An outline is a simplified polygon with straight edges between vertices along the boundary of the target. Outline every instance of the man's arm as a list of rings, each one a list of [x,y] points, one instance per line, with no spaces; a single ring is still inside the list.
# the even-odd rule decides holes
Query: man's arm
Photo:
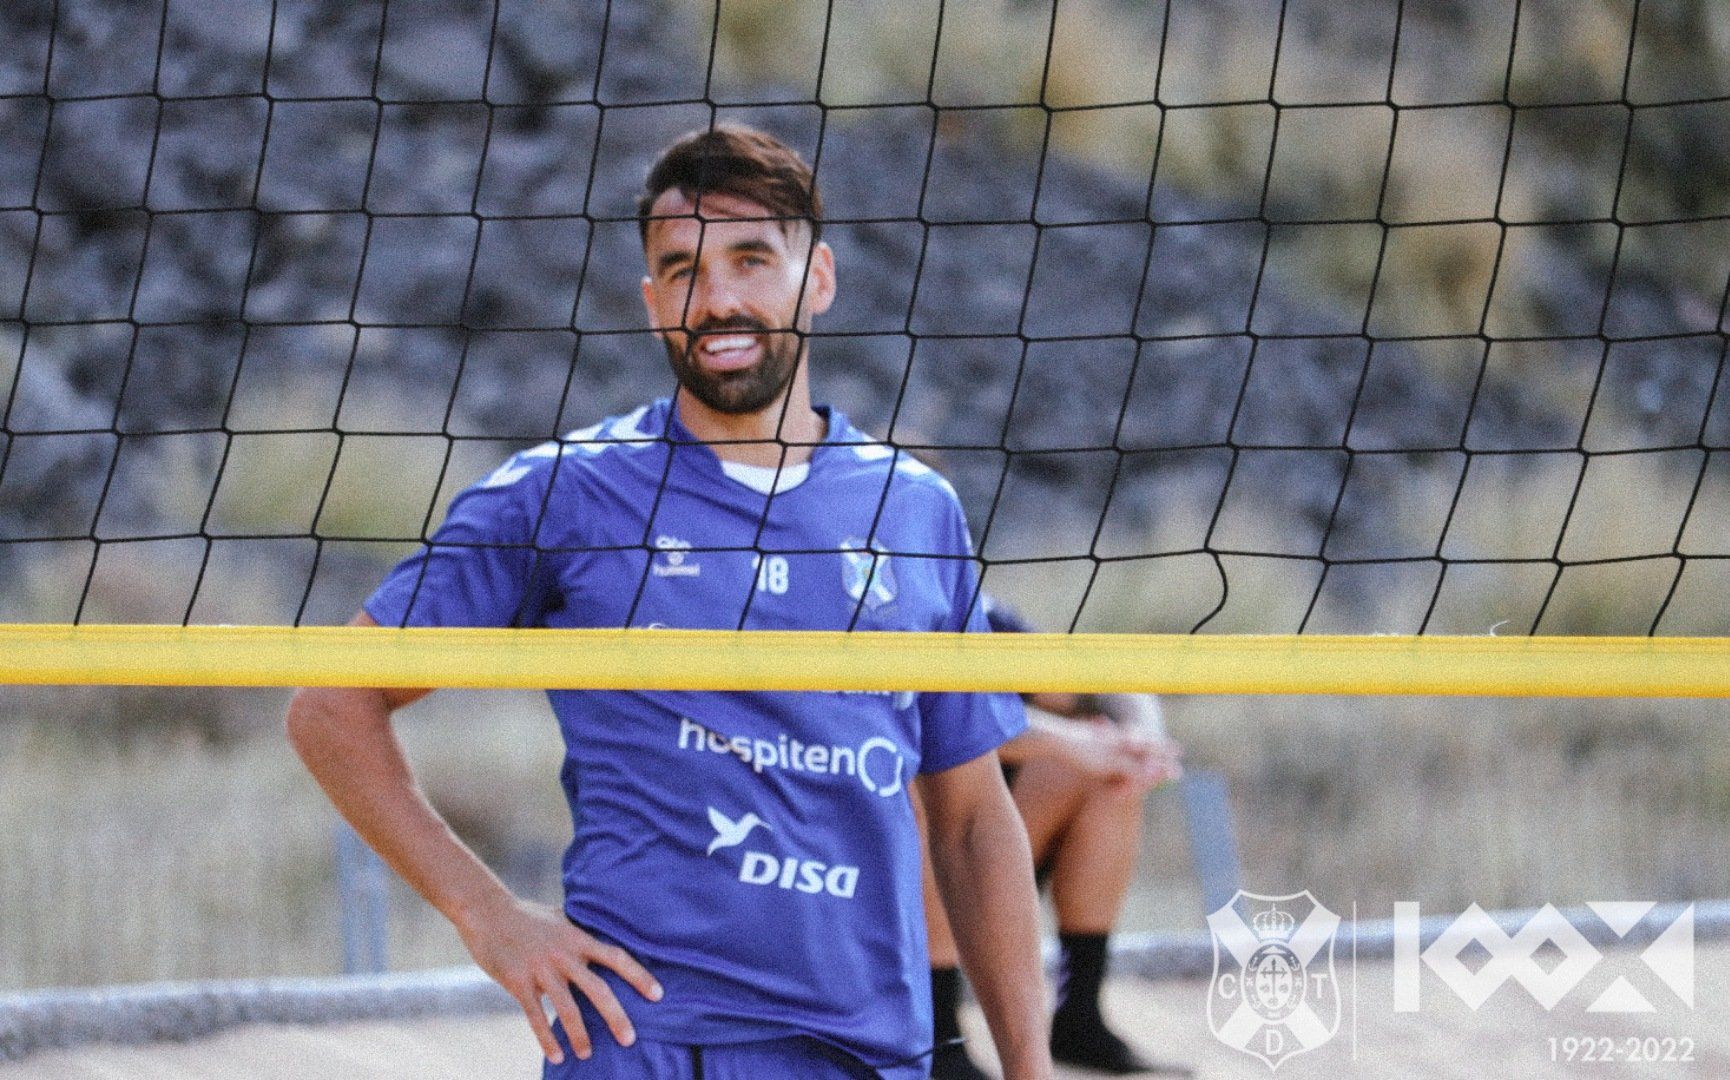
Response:
[[[1151,736],[1136,728],[1120,725],[1102,716],[1071,718],[1053,714],[1031,704],[1027,706],[1028,730],[998,748],[1000,759],[1014,766],[1042,759],[1057,759],[1089,776],[1127,791],[1141,793],[1181,776],[1181,750],[1167,739]]]
[[[1004,783],[995,753],[988,753],[964,764],[922,777],[920,787],[928,817],[930,849],[938,883],[953,928],[962,964],[984,1011],[1008,1080],[1047,1080],[1053,1073],[1048,1049],[1034,875],[1026,833]]]
[[[662,994],[654,978],[623,950],[600,942],[567,921],[557,909],[518,899],[451,830],[426,798],[407,761],[390,720],[392,711],[428,694],[428,690],[311,688],[298,691],[288,708],[287,727],[291,744],[341,814],[389,865],[454,924],[476,962],[520,1003],[547,1057],[557,1064],[562,1058],[541,1002],[550,1000],[578,1057],[588,1058],[591,1046],[569,987],[574,984],[588,997],[620,1043],[628,1046],[635,1038],[631,1023],[610,988],[588,966],[607,965],[651,1001]],[[363,612],[350,625],[375,626],[374,621]]]

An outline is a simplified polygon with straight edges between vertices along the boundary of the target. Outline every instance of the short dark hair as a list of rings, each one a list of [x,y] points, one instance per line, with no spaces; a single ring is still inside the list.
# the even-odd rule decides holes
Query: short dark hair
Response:
[[[637,206],[641,236],[645,244],[655,201],[666,191],[676,189],[695,201],[701,194],[723,194],[749,200],[765,208],[770,216],[782,219],[783,230],[798,220],[810,224],[813,245],[820,239],[822,208],[815,176],[804,160],[788,146],[765,132],[743,125],[729,123],[687,133],[664,150],[649,170]]]

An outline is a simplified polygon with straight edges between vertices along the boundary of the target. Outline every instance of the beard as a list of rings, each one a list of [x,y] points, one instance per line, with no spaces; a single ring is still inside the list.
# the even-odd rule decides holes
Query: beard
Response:
[[[800,335],[790,330],[772,331],[756,319],[738,318],[699,327],[688,339],[688,344],[682,347],[670,336],[663,339],[671,367],[680,385],[704,405],[717,412],[738,415],[760,412],[784,396],[797,368],[802,341]],[[703,335],[729,331],[760,334],[761,355],[757,363],[748,368],[734,371],[712,372],[704,370],[697,354]]]

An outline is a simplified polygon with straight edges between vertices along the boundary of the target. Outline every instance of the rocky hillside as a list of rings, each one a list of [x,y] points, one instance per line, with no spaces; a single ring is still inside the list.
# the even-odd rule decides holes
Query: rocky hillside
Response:
[[[329,619],[349,612],[380,564],[425,527],[428,506],[511,450],[671,389],[660,349],[643,333],[632,197],[650,158],[671,137],[721,116],[768,126],[818,161],[843,288],[813,350],[818,393],[954,477],[989,559],[1055,561],[995,569],[995,586],[1064,626],[1089,595],[1083,626],[1187,628],[1221,610],[1208,626],[1263,630],[1532,628],[1647,631],[1684,554],[1722,556],[1730,474],[1704,452],[1730,445],[1730,390],[1722,389],[1721,293],[1702,290],[1700,261],[1726,258],[1717,220],[1626,229],[1599,224],[1484,231],[1517,293],[1483,280],[1454,309],[1412,281],[1475,281],[1487,265],[1413,229],[1385,231],[1386,205],[1293,225],[1288,206],[1244,200],[1227,175],[1159,181],[1043,139],[993,110],[823,109],[779,74],[711,73],[704,20],[669,2],[446,2],[382,7],[330,1],[65,4],[25,0],[0,8],[0,550],[3,616],[69,618],[88,585],[91,617]],[[1682,145],[1679,188],[1697,193],[1662,220],[1713,216],[1696,173],[1722,167]],[[271,601],[201,607],[227,568]],[[1589,188],[1586,166],[1547,142],[1554,191]],[[116,543],[132,560],[92,571],[90,536]],[[1623,577],[1599,568],[1557,569],[1607,559],[1635,559]]]

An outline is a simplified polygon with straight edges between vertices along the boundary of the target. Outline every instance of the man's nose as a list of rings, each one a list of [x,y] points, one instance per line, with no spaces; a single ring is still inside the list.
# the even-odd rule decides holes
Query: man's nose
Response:
[[[695,276],[685,322],[687,327],[695,328],[713,322],[726,320],[739,314],[742,309],[739,293],[734,284],[723,274],[708,272]]]

